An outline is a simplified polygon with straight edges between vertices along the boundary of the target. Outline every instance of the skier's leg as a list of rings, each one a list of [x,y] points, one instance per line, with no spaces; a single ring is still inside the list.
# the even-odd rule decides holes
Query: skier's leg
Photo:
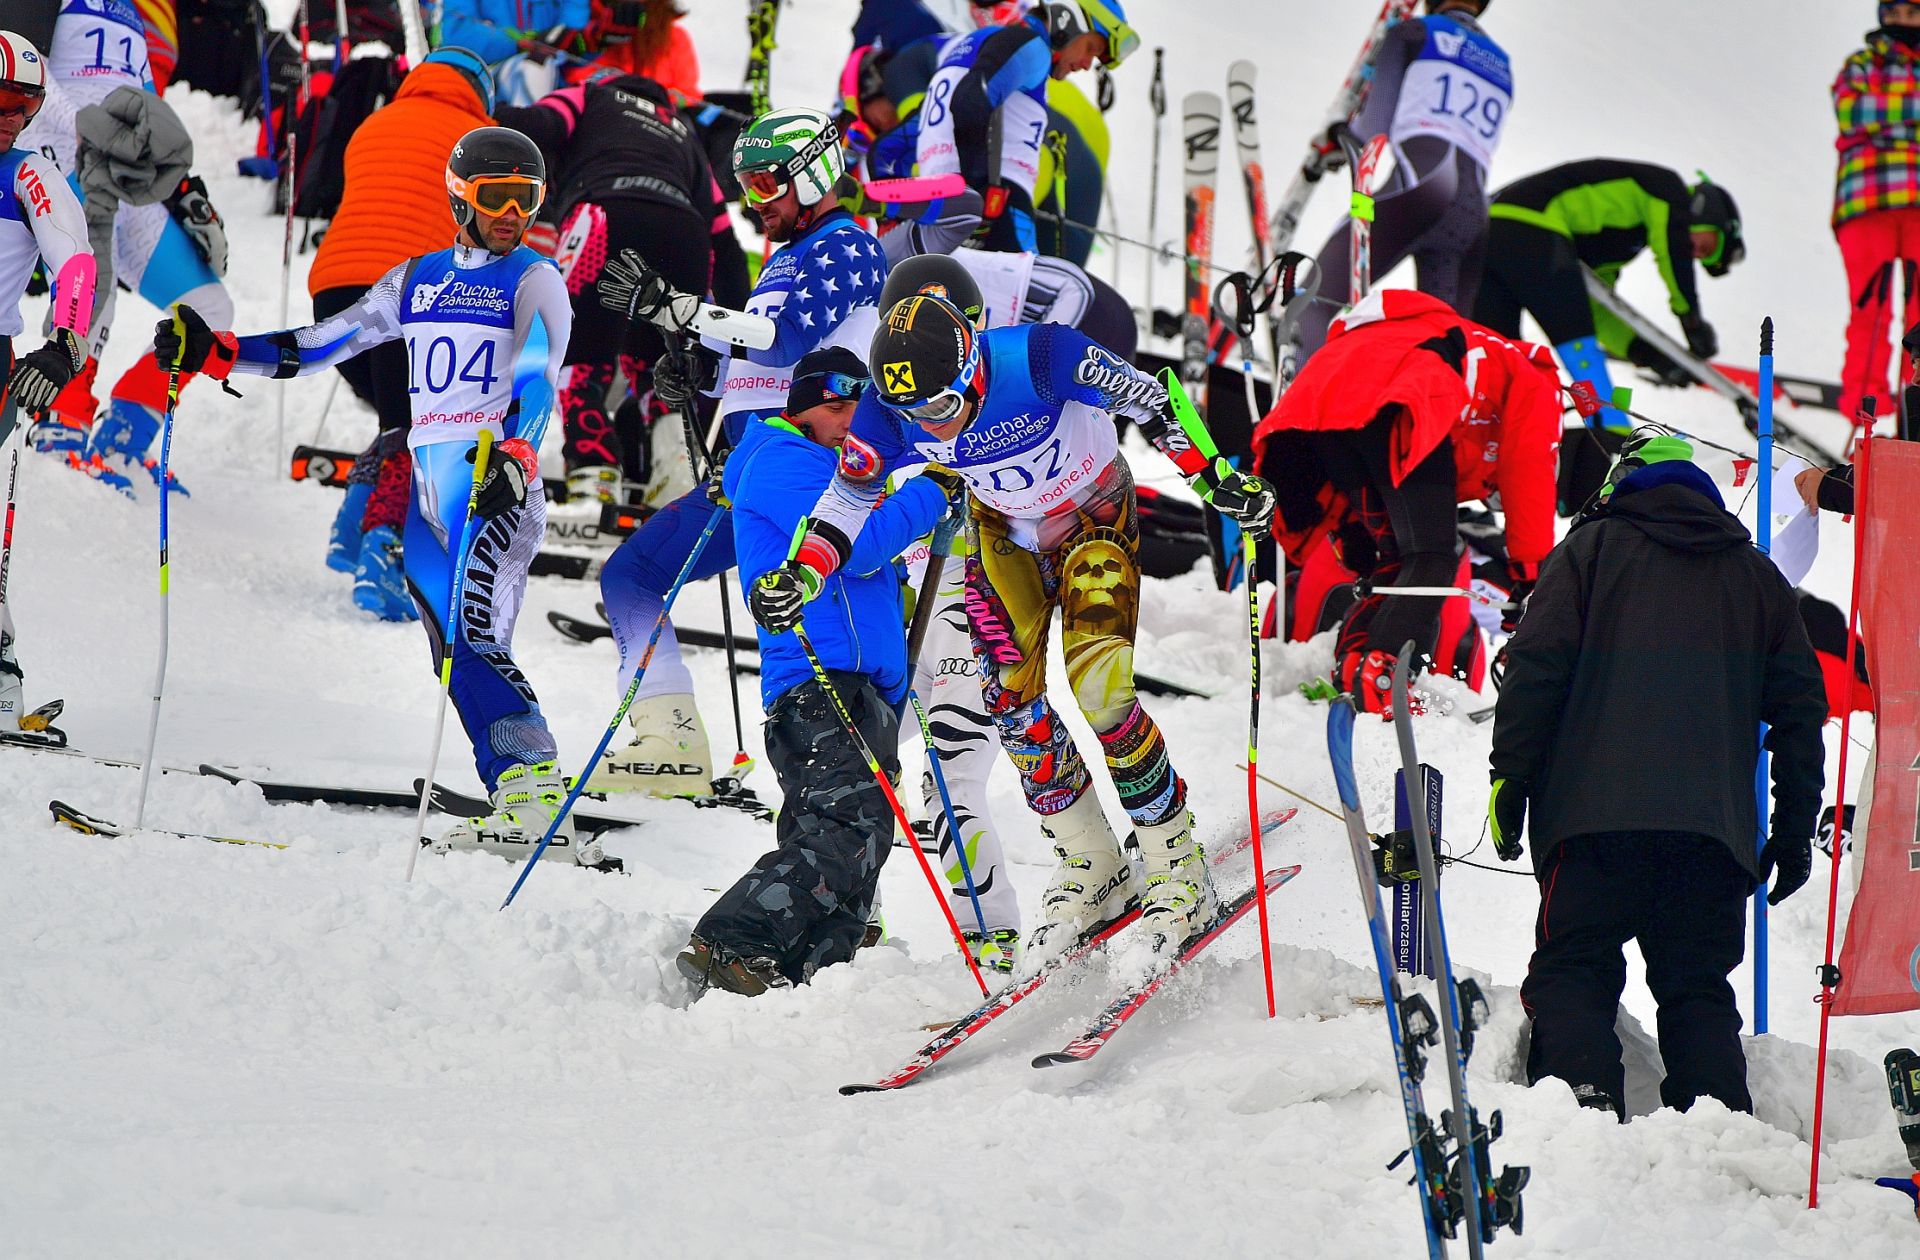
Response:
[[[1555,235],[1532,225],[1494,217],[1489,224],[1488,260],[1470,317],[1478,324],[1511,339],[1521,337],[1522,317],[1530,304],[1522,295],[1531,292],[1535,279],[1529,272],[1532,257],[1541,244],[1536,238],[1543,235]]]
[[[1867,395],[1878,397],[1884,409],[1891,398],[1888,373],[1891,355],[1888,338],[1894,268],[1898,247],[1899,222],[1890,211],[1876,211],[1851,219],[1834,230],[1847,274],[1850,311],[1846,334],[1847,348],[1838,403],[1841,414],[1851,420]]]
[[[1615,1022],[1626,973],[1623,944],[1633,935],[1639,876],[1608,847],[1618,835],[1570,837],[1549,855],[1539,877],[1541,902],[1536,921],[1536,945],[1520,994],[1532,1024],[1527,1070],[1530,1084],[1552,1076],[1566,1082],[1585,1106],[1610,1107],[1624,1118],[1624,1073]]]
[[[866,929],[866,915],[880,871],[891,848],[895,820],[871,771],[846,734],[831,700],[812,678],[778,697],[767,716],[764,745],[785,797],[777,823],[778,847],[760,858],[702,917],[681,966],[703,982],[755,993],[769,983],[807,981],[818,968],[850,959]],[[897,717],[864,675],[830,670],[829,677],[862,734],[889,773],[896,773]],[[735,988],[742,969],[757,973],[761,988]]]
[[[1481,186],[1477,165],[1457,151],[1450,162],[1423,181],[1419,190],[1424,198],[1436,198],[1451,185],[1447,203],[1436,207],[1428,225],[1411,248],[1416,264],[1417,285],[1420,291],[1445,302],[1463,317],[1471,313],[1484,269],[1489,225],[1486,196]]]
[[[1400,559],[1394,585],[1431,587],[1451,585],[1457,563],[1456,477],[1452,439],[1444,439],[1394,487],[1388,451],[1394,424],[1377,422],[1363,431],[1362,454],[1389,515]],[[1369,649],[1393,655],[1410,638],[1419,653],[1431,656],[1442,601],[1434,597],[1392,597],[1390,589],[1369,630]]]
[[[556,259],[572,301],[573,327],[567,350],[567,369],[559,396],[565,435],[563,451],[572,500],[575,470],[587,473],[579,481],[584,496],[597,501],[601,496],[594,490],[601,470],[617,470],[623,461],[607,410],[619,344],[626,322],[624,316],[600,306],[596,284],[610,253],[607,212],[598,204],[583,202],[574,207],[563,224]]]
[[[1751,1113],[1754,1107],[1746,1083],[1746,1063],[1740,1040],[1741,1018],[1729,977],[1744,957],[1746,900],[1753,883],[1722,843],[1706,836],[1651,833],[1645,876],[1653,901],[1638,934],[1649,989],[1656,1000],[1658,1037],[1666,1075],[1660,1090],[1663,1104],[1684,1111],[1700,1096],[1715,1097],[1732,1110]]]

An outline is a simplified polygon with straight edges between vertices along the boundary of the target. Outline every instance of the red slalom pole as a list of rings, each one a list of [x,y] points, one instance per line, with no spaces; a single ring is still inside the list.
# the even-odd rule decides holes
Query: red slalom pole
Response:
[[[1254,864],[1257,911],[1266,999],[1269,1019],[1277,1016],[1268,920],[1267,891],[1257,782],[1259,712],[1261,669],[1260,643],[1261,623],[1256,573],[1257,544],[1251,531],[1242,531],[1243,567],[1248,596],[1250,639],[1250,704],[1247,759],[1247,790],[1251,844]]]
[[[1835,991],[1840,980],[1834,962],[1838,890],[1843,846],[1838,840],[1844,821],[1852,703],[1849,698],[1841,719],[1842,742],[1838,770],[1825,942],[1824,963],[1820,970],[1821,992],[1815,999],[1821,1008],[1812,1127],[1808,1210],[1818,1208],[1818,1183],[1829,1028]],[[1855,660],[1866,521],[1866,494],[1871,436],[1861,442],[1856,453],[1855,555],[1849,608],[1845,674],[1850,697],[1852,680],[1857,676]]]

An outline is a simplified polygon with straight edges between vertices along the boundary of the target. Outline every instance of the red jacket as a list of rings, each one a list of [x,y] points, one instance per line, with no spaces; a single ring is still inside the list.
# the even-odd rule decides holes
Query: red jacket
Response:
[[[1459,502],[1498,497],[1506,518],[1508,554],[1516,564],[1537,565],[1554,546],[1555,462],[1561,427],[1558,372],[1547,348],[1506,339],[1461,317],[1440,300],[1412,290],[1379,290],[1332,324],[1325,346],[1311,358],[1276,406],[1256,427],[1253,440],[1256,467],[1266,469],[1265,448],[1277,433],[1362,429],[1389,407],[1399,408],[1389,462],[1396,486],[1447,437],[1453,438]],[[1337,526],[1346,509],[1344,500],[1321,491],[1319,498],[1327,518],[1309,528],[1291,518],[1276,532],[1297,560],[1314,538]]]

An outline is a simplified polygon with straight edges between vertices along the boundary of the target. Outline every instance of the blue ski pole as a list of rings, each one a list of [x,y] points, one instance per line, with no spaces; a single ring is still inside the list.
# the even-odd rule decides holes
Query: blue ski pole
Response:
[[[1759,366],[1758,466],[1756,472],[1759,477],[1756,517],[1756,545],[1763,554],[1770,553],[1772,539],[1773,423],[1774,390],[1773,381],[1773,323],[1770,317],[1764,319],[1761,328]],[[1767,884],[1763,881],[1754,893],[1754,1033],[1764,1035],[1768,1030],[1768,923]],[[1769,759],[1765,744],[1768,727],[1763,721],[1760,725],[1755,787],[1757,806],[1757,844],[1764,850],[1768,835]]]

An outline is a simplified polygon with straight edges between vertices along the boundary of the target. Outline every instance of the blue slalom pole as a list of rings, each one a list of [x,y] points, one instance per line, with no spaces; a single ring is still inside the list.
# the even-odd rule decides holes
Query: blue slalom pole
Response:
[[[1772,539],[1773,425],[1774,386],[1773,381],[1773,322],[1769,316],[1762,322],[1758,371],[1759,416],[1758,421],[1758,492],[1756,516],[1756,546],[1764,554],[1770,553]],[[1754,919],[1754,1029],[1757,1036],[1768,1032],[1768,923],[1767,884],[1763,881],[1753,895]],[[1764,721],[1760,726],[1755,787],[1757,806],[1757,843],[1763,850],[1768,839],[1769,801],[1769,758],[1765,743],[1768,728]]]
[[[663,604],[634,677],[596,747],[559,810],[555,815],[539,844],[529,857],[500,907],[502,911],[509,907],[583,792],[589,776],[588,772],[605,752],[634,700],[668,620],[670,610],[726,511],[716,506],[665,597]]]

